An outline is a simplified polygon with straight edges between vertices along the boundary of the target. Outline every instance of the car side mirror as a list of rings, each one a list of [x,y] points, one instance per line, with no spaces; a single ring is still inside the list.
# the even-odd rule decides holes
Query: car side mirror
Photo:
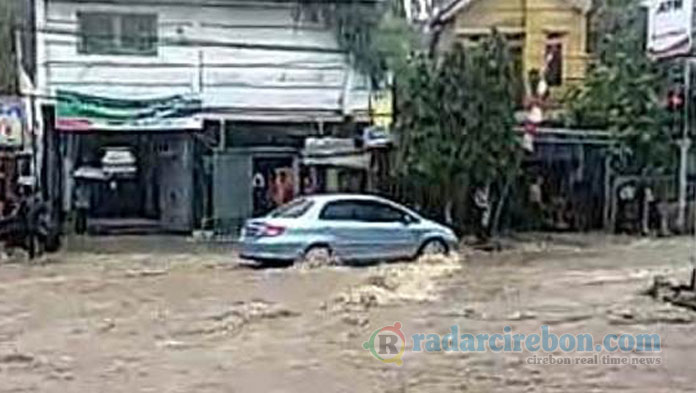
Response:
[[[415,223],[416,221],[414,218],[408,215],[404,215],[401,219],[402,224],[408,226]]]

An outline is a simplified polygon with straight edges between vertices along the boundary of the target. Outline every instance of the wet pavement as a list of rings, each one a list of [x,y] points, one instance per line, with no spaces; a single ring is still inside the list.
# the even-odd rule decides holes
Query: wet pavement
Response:
[[[0,392],[558,392],[684,392],[696,390],[696,313],[657,301],[643,294],[657,274],[686,281],[689,277],[689,255],[692,245],[689,238],[637,239],[584,235],[568,235],[549,238],[539,236],[515,241],[512,248],[497,254],[465,252],[458,258],[357,267],[331,267],[309,270],[290,268],[255,269],[238,261],[233,246],[195,243],[183,238],[157,237],[130,237],[69,239],[68,250],[35,263],[0,263]],[[662,337],[661,365],[529,365],[530,353],[411,352],[412,333],[447,333],[453,324],[470,333],[501,333],[505,325],[520,333],[538,332],[545,323],[557,335],[590,333],[597,339],[609,333],[658,333]],[[408,340],[402,366],[380,363],[362,347],[373,331],[399,321]],[[577,358],[588,354],[555,354]],[[632,352],[631,357],[649,356]]]

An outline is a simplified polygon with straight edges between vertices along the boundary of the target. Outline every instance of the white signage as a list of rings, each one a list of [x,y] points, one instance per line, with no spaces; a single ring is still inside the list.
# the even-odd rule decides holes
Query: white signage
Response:
[[[21,99],[13,97],[0,97],[0,146],[22,146],[24,135],[26,128],[26,114],[24,105]]]
[[[691,49],[692,39],[691,35],[692,29],[693,0],[649,0],[648,27],[648,33],[647,48],[650,55],[656,58],[664,58],[688,53]]]

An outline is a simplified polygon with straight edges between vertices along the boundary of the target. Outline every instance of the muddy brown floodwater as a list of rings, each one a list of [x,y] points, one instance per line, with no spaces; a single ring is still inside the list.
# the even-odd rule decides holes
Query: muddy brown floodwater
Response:
[[[514,249],[491,255],[469,254],[456,258],[360,267],[301,270],[293,268],[253,269],[240,263],[231,249],[198,245],[172,238],[107,238],[72,241],[67,251],[36,264],[10,263],[0,264],[0,392],[519,392],[696,392],[696,313],[642,295],[656,274],[688,280],[690,240],[686,238],[642,240],[588,235],[516,242]],[[589,333],[597,340],[609,333],[658,333],[662,337],[661,365],[530,365],[531,353],[412,352],[412,335],[419,332],[446,334],[453,324],[470,333],[501,333],[505,325],[521,333],[539,332],[540,325],[549,325],[555,335]],[[408,342],[402,366],[380,363],[361,347],[374,330],[400,322]],[[587,354],[555,354],[559,356],[579,357]],[[632,357],[649,356],[631,352]]]

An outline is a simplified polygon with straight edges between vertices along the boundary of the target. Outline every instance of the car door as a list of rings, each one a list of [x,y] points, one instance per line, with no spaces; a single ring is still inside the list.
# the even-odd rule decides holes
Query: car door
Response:
[[[409,226],[408,214],[402,210],[388,204],[377,201],[361,201],[357,211],[359,219],[364,223],[371,243],[371,247],[376,257],[388,259],[394,259],[410,257],[415,253],[416,236]]]
[[[357,218],[357,213],[358,205],[353,200],[339,200],[327,203],[323,208],[319,217],[321,223],[320,227],[330,235],[331,240],[330,245],[333,250],[340,259],[349,260],[354,260],[363,259],[369,251],[368,236],[364,230],[363,225]]]

